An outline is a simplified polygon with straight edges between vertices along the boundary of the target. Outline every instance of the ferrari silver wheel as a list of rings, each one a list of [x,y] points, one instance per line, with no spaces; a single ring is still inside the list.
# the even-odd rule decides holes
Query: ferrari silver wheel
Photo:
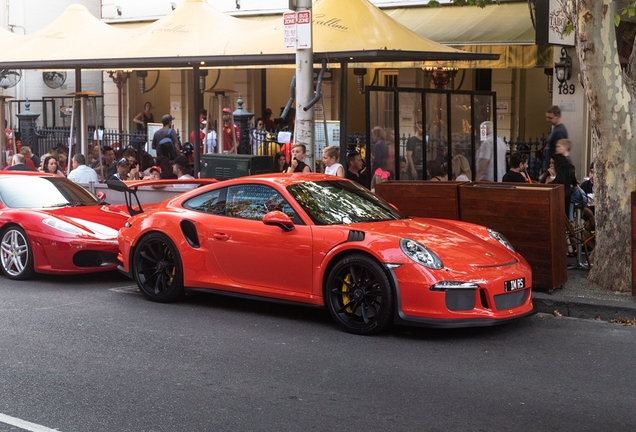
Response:
[[[18,227],[10,227],[3,232],[1,241],[0,252],[0,259],[3,273],[8,277],[12,279],[27,279],[34,276],[33,259],[31,248],[27,237],[24,231]]]

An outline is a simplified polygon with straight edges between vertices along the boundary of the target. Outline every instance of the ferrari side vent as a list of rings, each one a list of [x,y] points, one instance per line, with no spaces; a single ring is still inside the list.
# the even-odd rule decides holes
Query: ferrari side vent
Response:
[[[347,241],[350,242],[355,242],[364,241],[365,237],[365,233],[361,231],[354,230],[350,230],[349,233]]]
[[[196,248],[200,248],[200,243],[198,237],[198,233],[194,223],[188,220],[182,220],[180,223],[181,230],[185,238],[191,247]]]

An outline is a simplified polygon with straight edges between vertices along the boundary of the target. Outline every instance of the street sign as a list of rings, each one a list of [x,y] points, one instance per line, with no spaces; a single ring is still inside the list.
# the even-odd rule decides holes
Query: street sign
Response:
[[[285,49],[296,49],[297,32],[296,25],[296,12],[287,12],[283,14],[284,26],[284,43]]]
[[[312,40],[311,17],[311,11],[302,11],[297,13],[297,23],[296,27],[297,39],[297,49],[308,49],[312,47]]]
[[[287,12],[283,14],[284,28],[284,41],[285,49],[308,49],[312,47],[311,11],[302,11],[300,12]]]

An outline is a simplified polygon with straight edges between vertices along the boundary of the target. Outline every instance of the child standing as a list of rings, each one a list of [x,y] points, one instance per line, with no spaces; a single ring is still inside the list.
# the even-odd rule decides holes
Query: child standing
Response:
[[[572,142],[568,139],[561,139],[557,141],[556,146],[556,153],[564,155],[570,164],[572,164],[572,159],[571,161],[570,153]]]
[[[291,164],[286,173],[303,172],[312,172],[309,166],[302,161],[306,155],[306,148],[304,144],[295,144],[292,149],[292,157]]]
[[[325,166],[324,173],[330,175],[341,177],[344,177],[345,175],[343,166],[339,163],[337,163],[338,158],[340,154],[340,148],[337,146],[327,146],[323,151],[323,162]]]

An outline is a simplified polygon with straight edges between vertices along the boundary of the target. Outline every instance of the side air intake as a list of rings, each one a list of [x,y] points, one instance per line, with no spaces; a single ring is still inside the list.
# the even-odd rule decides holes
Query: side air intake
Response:
[[[364,241],[365,237],[365,233],[361,231],[351,230],[349,233],[347,241],[350,242],[357,242]]]

